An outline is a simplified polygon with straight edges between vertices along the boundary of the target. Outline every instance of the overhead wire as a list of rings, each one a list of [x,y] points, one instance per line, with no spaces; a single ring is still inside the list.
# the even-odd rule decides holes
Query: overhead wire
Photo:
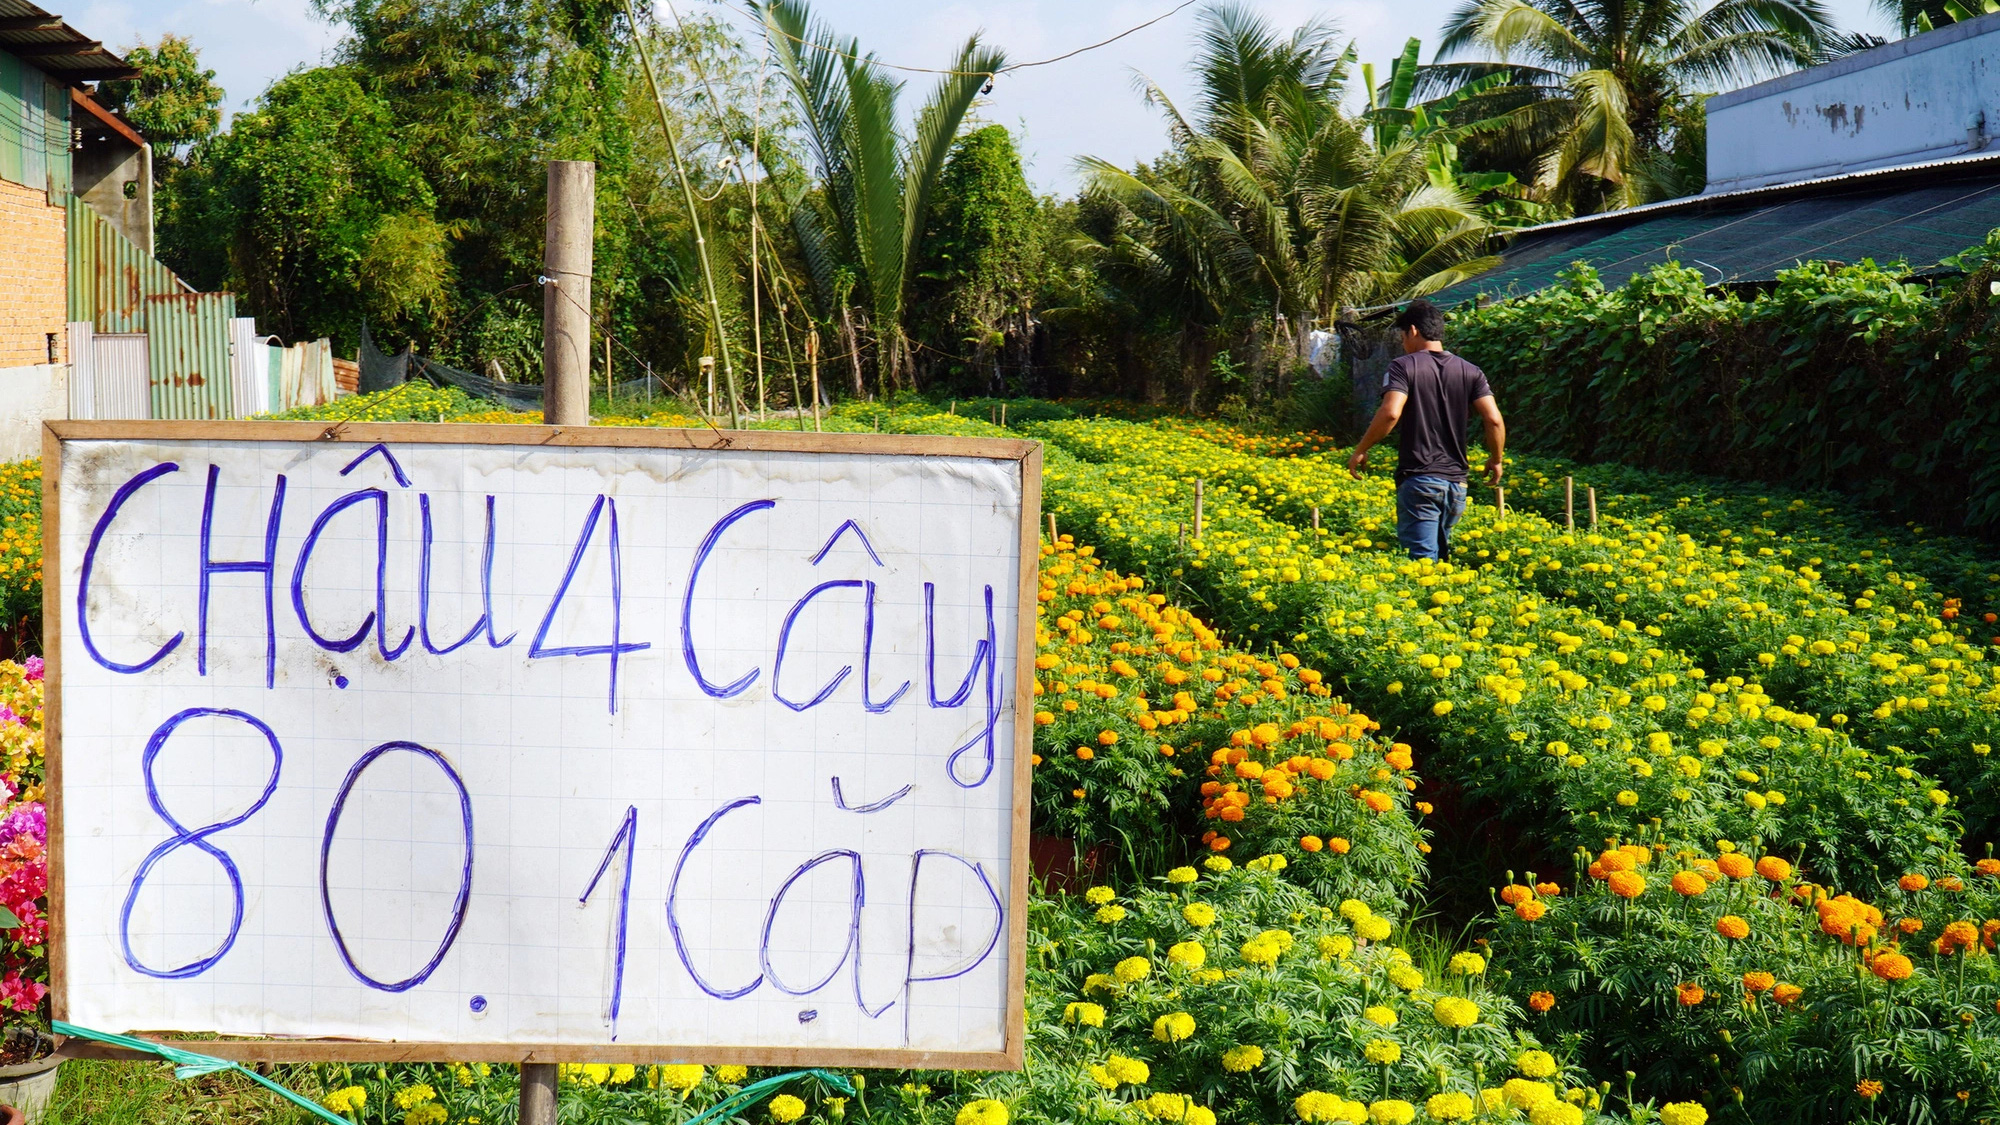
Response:
[[[1201,0],[1184,0],[1170,10],[1103,40],[1083,46],[1049,58],[1005,65],[990,71],[962,71],[953,69],[917,67],[887,62],[870,55],[859,55],[804,39],[778,28],[771,28],[767,23],[767,29],[807,48],[837,57],[903,72],[958,77],[979,77],[992,78],[1014,71],[1055,64],[1110,45],[1168,19]]]

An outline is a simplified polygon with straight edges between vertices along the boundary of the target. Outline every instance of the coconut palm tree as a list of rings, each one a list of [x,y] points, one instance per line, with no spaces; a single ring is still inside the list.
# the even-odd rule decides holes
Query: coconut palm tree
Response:
[[[1500,71],[1511,75],[1511,86],[1484,96],[1514,100],[1519,133],[1535,150],[1535,178],[1550,202],[1584,212],[1644,203],[1677,120],[1684,120],[1701,93],[1809,66],[1824,56],[1836,38],[1822,0],[1468,0],[1447,21],[1436,64],[1426,76],[1430,88],[1453,88]]]
[[[965,42],[904,136],[897,123],[897,104],[904,87],[851,38],[843,39],[812,14],[806,0],[751,0],[751,10],[763,23],[772,54],[793,93],[820,188],[794,210],[801,243],[824,300],[842,306],[850,285],[865,301],[874,340],[879,384],[887,391],[913,372],[904,327],[905,295],[930,197],[967,109],[1005,61],[1001,50],[982,46],[977,34]]]

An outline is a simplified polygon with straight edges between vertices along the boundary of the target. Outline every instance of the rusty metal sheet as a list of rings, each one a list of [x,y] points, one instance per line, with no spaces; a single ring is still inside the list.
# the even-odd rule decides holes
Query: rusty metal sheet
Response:
[[[91,321],[98,333],[136,333],[145,331],[145,301],[149,297],[188,293],[188,288],[174,273],[122,235],[80,198],[70,194],[66,199],[68,270],[68,321]]]
[[[230,357],[230,321],[235,318],[235,297],[230,293],[190,294],[146,297],[144,304],[145,330],[148,342],[153,418],[163,419],[211,420],[234,418]]]

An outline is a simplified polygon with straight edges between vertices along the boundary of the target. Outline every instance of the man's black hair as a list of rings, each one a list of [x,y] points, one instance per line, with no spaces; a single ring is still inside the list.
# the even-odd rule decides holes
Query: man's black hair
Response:
[[[1443,311],[1427,299],[1417,299],[1405,307],[1396,317],[1394,325],[1399,331],[1413,326],[1426,341],[1438,341],[1442,339],[1446,317]]]

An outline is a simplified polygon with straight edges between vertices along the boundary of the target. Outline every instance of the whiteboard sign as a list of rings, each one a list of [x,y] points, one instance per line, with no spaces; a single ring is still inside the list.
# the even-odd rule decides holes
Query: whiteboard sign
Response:
[[[235,1057],[640,1060],[1003,1067],[1021,1062],[1028,759],[1039,454],[1033,443],[968,439],[491,426],[58,422],[45,438],[55,996],[59,1016],[88,1028],[308,1039],[211,1046]]]

